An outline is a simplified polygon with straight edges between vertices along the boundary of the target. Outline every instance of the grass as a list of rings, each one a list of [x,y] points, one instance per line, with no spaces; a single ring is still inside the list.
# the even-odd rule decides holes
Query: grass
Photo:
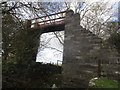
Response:
[[[94,81],[95,85],[90,88],[118,88],[118,82],[116,80],[112,80],[102,77]]]

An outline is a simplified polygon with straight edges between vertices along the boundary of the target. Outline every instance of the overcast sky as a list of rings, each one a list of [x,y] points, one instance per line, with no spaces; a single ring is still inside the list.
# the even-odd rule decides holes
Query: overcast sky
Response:
[[[45,62],[49,63],[52,62],[57,63],[57,60],[61,60],[62,62],[63,52],[62,54],[63,50],[63,45],[61,45],[57,38],[56,39],[54,34],[51,33],[53,32],[49,33],[46,33],[42,34],[40,38],[41,38],[40,42],[46,40],[44,41],[48,41],[49,38],[52,38],[52,39],[48,42],[50,43],[47,43],[47,47],[51,47],[56,49],[47,48],[43,48],[45,47],[42,48],[39,48],[37,56],[37,60],[35,61],[40,62]],[[65,31],[61,31],[62,33]],[[53,39],[52,37],[54,37]]]

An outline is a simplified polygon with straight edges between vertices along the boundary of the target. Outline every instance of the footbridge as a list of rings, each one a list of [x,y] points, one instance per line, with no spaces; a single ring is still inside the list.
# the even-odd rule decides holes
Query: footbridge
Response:
[[[40,30],[41,29],[43,34],[44,33],[45,33],[57,31],[63,31],[65,28],[65,21],[66,11],[62,11],[62,12],[57,13],[44,16],[38,17],[39,18],[35,18],[28,20],[27,21],[27,28],[30,30],[34,30],[39,29]]]

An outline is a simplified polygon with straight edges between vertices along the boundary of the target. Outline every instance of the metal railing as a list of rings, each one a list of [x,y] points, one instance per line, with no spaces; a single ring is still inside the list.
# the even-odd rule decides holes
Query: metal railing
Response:
[[[36,28],[43,27],[45,26],[57,24],[64,23],[65,15],[66,11],[61,12],[57,13],[44,16],[36,18],[30,20],[28,20],[32,22],[31,23],[30,28],[34,28],[32,29]]]

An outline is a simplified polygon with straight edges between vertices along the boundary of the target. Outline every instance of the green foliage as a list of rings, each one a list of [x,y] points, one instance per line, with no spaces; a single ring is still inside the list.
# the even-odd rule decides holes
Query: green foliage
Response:
[[[113,33],[109,39],[108,41],[109,41],[111,45],[115,47],[120,54],[120,33]]]
[[[118,88],[118,82],[115,80],[110,80],[106,78],[102,78],[104,77],[100,78],[94,81],[95,83],[95,85],[91,88]]]
[[[2,24],[3,24],[2,28],[3,32],[3,51],[4,51],[2,55],[3,55],[2,60],[3,60],[2,62],[3,72],[2,70],[3,77],[3,81],[2,79],[3,84],[3,88],[16,88],[14,87],[21,88],[43,88],[50,87],[52,84],[57,83],[57,84],[60,83],[60,79],[56,79],[58,74],[62,73],[61,72],[61,67],[52,65],[50,64],[45,64],[37,63],[35,62],[37,50],[39,38],[38,31],[33,31],[23,30],[21,29],[22,27],[21,23],[15,19],[12,15],[6,14],[7,15],[3,15],[3,19]]]
[[[4,73],[3,78],[4,76],[3,83],[3,88],[15,88],[13,87],[22,88],[42,88],[51,87],[52,85],[52,84],[56,83],[61,82],[59,78],[59,80],[56,80],[56,76],[54,76],[61,73],[61,67],[59,66],[55,66],[50,64],[46,64],[36,63],[35,62],[32,64],[28,64],[27,66],[21,65],[15,64],[17,65],[11,65],[11,68],[9,64],[9,72],[4,71]]]

